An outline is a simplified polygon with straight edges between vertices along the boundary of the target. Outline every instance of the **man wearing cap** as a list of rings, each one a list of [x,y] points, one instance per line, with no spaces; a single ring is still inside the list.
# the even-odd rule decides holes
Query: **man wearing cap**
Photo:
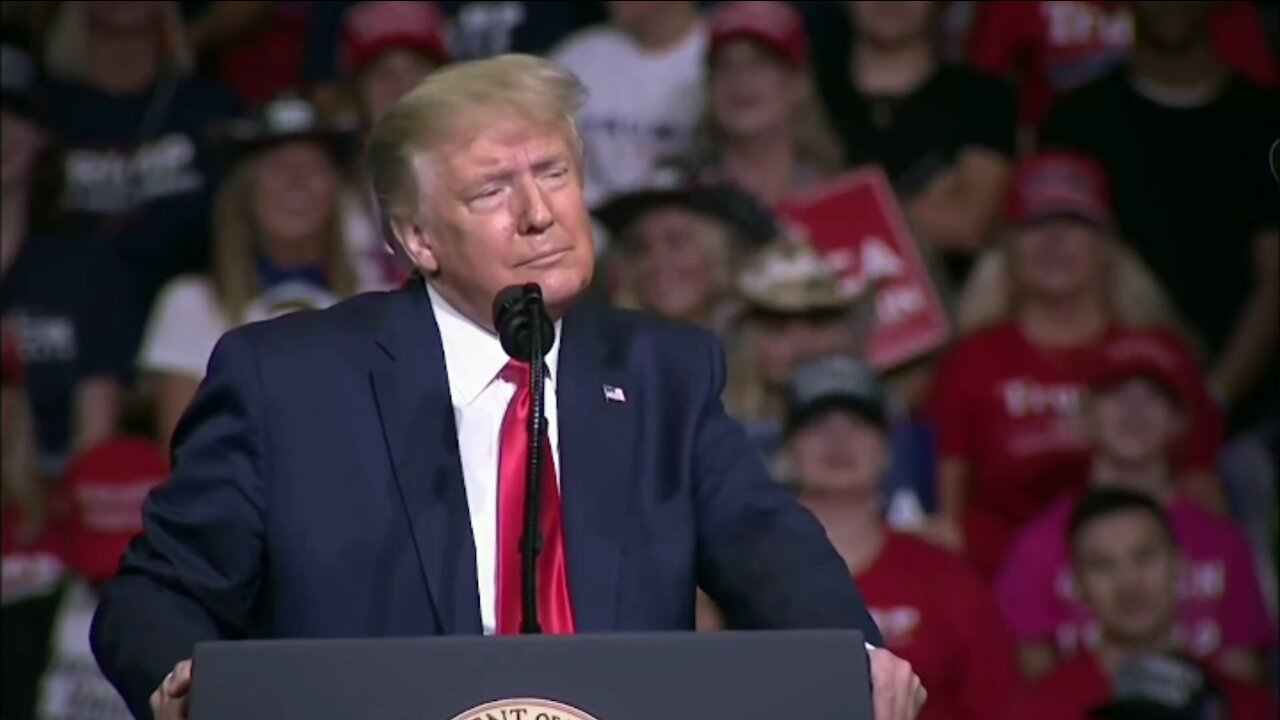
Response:
[[[775,239],[777,230],[774,214],[748,194],[729,183],[701,184],[682,168],[672,165],[661,168],[658,181],[648,188],[616,196],[593,213],[610,234],[609,294],[616,305],[702,326],[723,334],[728,332],[736,310],[735,291],[736,272],[751,251]]]
[[[545,473],[541,486],[542,544],[536,563],[540,627],[547,634],[694,629],[695,587],[704,587],[734,621],[750,627],[838,627],[859,629],[875,645],[881,636],[820,526],[768,475],[743,432],[721,407],[724,355],[710,333],[580,302],[592,279],[595,246],[583,191],[581,147],[574,123],[583,90],[572,74],[541,58],[511,55],[443,68],[401,99],[373,130],[367,155],[378,200],[419,276],[396,291],[363,295],[330,308],[249,325],[226,333],[213,353],[205,381],[175,434],[172,478],[153,493],[144,509],[144,533],[131,547],[93,622],[94,654],[135,713],[185,717],[193,679],[190,657],[200,641],[249,637],[508,635],[521,631],[521,535],[530,408],[529,365],[510,359],[495,331],[494,298],[510,286],[537,283],[554,329],[547,357]],[[869,650],[877,720],[916,718],[926,695],[910,665],[883,649]]]
[[[845,561],[885,639],[886,647],[910,661],[931,691],[930,702],[920,716],[922,720],[985,720],[1002,717],[1017,679],[1012,644],[989,591],[962,559],[915,538],[890,530],[882,514],[883,482],[890,462],[890,413],[885,389],[871,368],[856,359],[829,355],[800,365],[792,376],[787,395],[784,456],[803,504],[815,514]]]
[[[1274,717],[1275,711],[1265,690],[1223,677],[1182,657],[1175,629],[1179,564],[1178,547],[1172,522],[1155,500],[1144,494],[1118,488],[1105,488],[1088,495],[1071,513],[1066,532],[1079,596],[1099,620],[1100,632],[1097,648],[1068,661],[1015,700],[1008,720],[1084,720],[1088,718],[1174,720],[1249,720]]]
[[[1175,476],[1180,449],[1188,440],[1187,408],[1201,381],[1196,363],[1169,334],[1150,330],[1129,332],[1108,343],[1089,382],[1090,394],[1084,405],[1085,422],[1093,444],[1090,484],[1094,487],[1119,487],[1145,494],[1159,502],[1169,516],[1183,556],[1183,581],[1177,605],[1177,622],[1184,651],[1228,674],[1251,681],[1262,679],[1262,651],[1275,646],[1275,637],[1253,561],[1254,553],[1245,535],[1230,520],[1214,515],[1183,494]],[[1057,663],[1095,645],[1099,626],[1074,593],[1065,531],[1077,497],[1064,498],[1024,530],[1012,547],[996,584],[997,599],[1021,647],[1024,674],[1033,679],[1041,677]]]

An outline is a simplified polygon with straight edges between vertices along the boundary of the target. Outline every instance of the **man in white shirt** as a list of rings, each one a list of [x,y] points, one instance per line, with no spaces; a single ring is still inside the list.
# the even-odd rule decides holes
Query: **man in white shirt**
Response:
[[[617,194],[647,187],[658,161],[689,149],[704,108],[706,32],[695,2],[608,2],[610,22],[577,32],[556,49],[552,58],[575,74],[587,88],[587,98],[577,120],[585,150],[587,205],[593,209]]]
[[[589,215],[582,193],[582,151],[573,120],[582,98],[578,81],[553,63],[529,56],[505,56],[442,69],[405,97],[377,126],[369,144],[370,176],[398,240],[422,277],[394,292],[363,295],[323,311],[296,314],[231,331],[215,349],[204,384],[174,437],[174,474],[146,503],[143,534],[130,549],[95,618],[92,639],[98,662],[134,712],[185,718],[191,682],[190,650],[200,640],[251,637],[513,634],[520,631],[519,535],[529,398],[528,368],[506,358],[490,311],[498,294],[510,286],[538,283],[556,332],[547,363],[550,383],[540,551],[537,556],[538,622],[548,634],[694,629],[696,587],[703,587],[738,627],[853,627],[878,644],[880,635],[819,524],[768,476],[745,435],[719,405],[724,381],[723,351],[709,333],[578,301],[590,284],[595,258]],[[924,702],[925,693],[909,664],[880,648],[870,652],[876,720],[912,720]]]

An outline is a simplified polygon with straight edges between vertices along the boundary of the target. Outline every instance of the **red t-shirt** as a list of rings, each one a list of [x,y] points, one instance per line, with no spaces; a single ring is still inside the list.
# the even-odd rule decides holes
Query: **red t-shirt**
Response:
[[[929,700],[919,720],[989,720],[1011,698],[1018,680],[1013,647],[990,593],[962,559],[936,547],[907,536],[889,533],[878,559],[855,579],[890,651],[910,662],[928,691]]]
[[[1056,99],[1096,78],[1125,56],[1132,41],[1132,15],[1123,3],[1078,0],[1023,2],[981,2],[969,38],[969,60],[977,69],[1000,75],[1017,74],[1022,88],[1019,115],[1021,122],[1038,128]],[[1220,60],[1229,68],[1257,85],[1274,88],[1280,78],[1280,69],[1261,29],[1261,20],[1252,2],[1214,2],[1211,17],[1211,37]]]
[[[1082,655],[1057,667],[1049,676],[1032,688],[1023,690],[1013,702],[1008,716],[1009,720],[1088,720],[1088,711],[1109,701],[1112,694],[1111,681],[1104,674],[1094,655]],[[1264,689],[1244,685],[1214,676],[1211,681],[1223,691],[1227,703],[1228,717],[1222,720],[1259,720],[1276,717],[1272,702]]]
[[[924,411],[936,430],[939,457],[963,461],[969,470],[967,506],[963,520],[968,556],[988,581],[1000,570],[1006,551],[1019,530],[1063,495],[1085,489],[1090,459],[1090,442],[1079,416],[1079,406],[1089,378],[1107,344],[1127,331],[1115,326],[1095,340],[1075,347],[1044,348],[1033,345],[1014,322],[1009,322],[976,332],[963,340],[942,359]],[[1178,459],[1193,467],[1212,467],[1221,443],[1224,422],[1199,375],[1199,368],[1190,349],[1172,333],[1155,332],[1183,357],[1184,385],[1191,392],[1188,435]]]

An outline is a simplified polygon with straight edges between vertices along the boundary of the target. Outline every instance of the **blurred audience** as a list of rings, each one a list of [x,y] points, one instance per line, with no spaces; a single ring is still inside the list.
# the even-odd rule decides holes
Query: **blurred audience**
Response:
[[[347,10],[343,28],[342,69],[350,79],[362,125],[367,128],[377,122],[403,95],[416,86],[433,70],[450,62],[451,56],[447,46],[448,28],[446,17],[435,2],[359,2]]]
[[[3,266],[0,270],[0,309],[10,333],[11,351],[19,355],[25,367],[26,391],[34,417],[38,472],[47,477],[59,477],[68,453],[112,435],[119,422],[122,387],[130,380],[134,345],[129,341],[130,320],[122,298],[127,278],[114,249],[92,226],[61,208],[65,185],[62,147],[48,129],[50,105],[37,64],[18,35],[6,33],[3,42],[3,105],[0,109],[0,154],[3,162],[2,207]]]
[[[342,198],[344,178],[340,163],[345,154],[345,135],[324,121],[307,101],[291,94],[268,103],[256,114],[228,126],[226,139],[234,162],[219,189],[213,227],[215,250],[212,274],[179,276],[159,296],[137,364],[156,387],[158,439],[167,446],[176,423],[194,394],[218,339],[229,328],[300,309],[325,307],[358,291],[358,284],[344,237]]]
[[[437,4],[428,2],[361,2],[348,7],[345,17],[342,52],[342,62],[347,98],[344,103],[353,105],[356,123],[365,133],[404,95],[435,70],[452,62],[447,45],[448,28],[447,20]],[[389,228],[383,223],[368,187],[364,163],[354,156],[348,163],[353,180],[342,198],[346,226],[345,232],[360,287],[364,289],[389,289],[403,282],[409,274],[409,262],[399,256]]]
[[[841,149],[822,112],[811,72],[807,35],[801,15],[786,2],[728,2],[717,7],[709,19],[708,106],[691,160],[701,177],[730,181],[771,205],[836,174],[841,166]]]
[[[735,285],[738,271],[751,252],[776,237],[777,230],[773,215],[753,198],[730,185],[689,186],[678,171],[673,171],[670,188],[654,185],[648,189],[616,196],[598,210],[595,215],[608,230],[611,237],[607,271],[611,300],[618,306],[641,310],[661,317],[689,322],[726,335],[737,311]]]
[[[798,483],[801,501],[817,517],[848,566],[889,649],[911,663],[930,693],[920,720],[983,720],[1002,717],[1018,682],[1012,643],[988,589],[961,558],[914,538],[890,530],[883,518],[883,479],[890,465],[890,414],[884,389],[869,366],[851,358],[827,357],[804,364],[793,375],[788,396],[785,450]]]
[[[45,45],[46,62],[52,75],[50,128],[65,148],[66,188],[64,203],[68,210],[88,218],[109,239],[98,241],[116,248],[129,274],[115,284],[116,301],[127,314],[128,326],[120,340],[132,355],[139,343],[146,314],[157,290],[173,276],[199,268],[207,254],[210,197],[218,171],[205,140],[207,123],[232,116],[238,106],[231,93],[191,75],[192,65],[176,3],[169,2],[61,2]]]
[[[0,324],[0,349],[4,353],[0,372],[0,507],[2,539],[0,543],[0,605],[46,591],[62,575],[64,551],[61,535],[56,528],[56,509],[50,486],[37,469],[35,430],[30,406],[24,386],[25,380],[21,357],[7,325]]]
[[[66,558],[69,572],[43,592],[7,602],[0,608],[0,628],[4,636],[0,716],[7,718],[93,718],[101,720],[125,720],[131,717],[120,696],[99,671],[89,643],[89,631],[97,602],[98,588],[115,574],[130,540],[142,530],[142,504],[149,491],[167,478],[168,464],[162,452],[147,440],[131,437],[115,439],[87,450],[70,464],[65,481],[68,509],[66,532]]]
[[[606,2],[610,22],[572,34],[552,54],[552,58],[578,76],[589,94],[577,120],[585,151],[586,202],[594,208],[616,194],[641,189],[649,184],[660,159],[690,150],[704,101],[707,34],[695,2],[653,1]]]
[[[1224,66],[1212,44],[1210,16],[1214,2],[1140,2],[1132,4],[1134,37],[1129,62],[1065,99],[1051,114],[1044,132],[1044,145],[1075,148],[1098,159],[1113,181],[1119,234],[1134,247],[1176,301],[1179,311],[1207,349],[1212,387],[1232,409],[1236,427],[1246,427],[1273,413],[1280,398],[1280,373],[1274,350],[1280,329],[1280,237],[1277,233],[1276,188],[1263,160],[1280,127],[1280,102],[1275,94],[1257,88]]]
[[[744,425],[763,456],[772,458],[781,444],[787,384],[794,367],[807,360],[834,353],[855,356],[862,352],[869,329],[869,302],[840,281],[834,268],[808,245],[779,240],[756,252],[741,272],[737,283],[742,309],[730,338],[729,377],[723,397],[729,413]]]
[[[1091,391],[1082,408],[1093,446],[1089,483],[1095,487],[1121,487],[1155,499],[1168,514],[1182,554],[1178,601],[1178,640],[1181,650],[1196,659],[1212,663],[1219,672],[1250,681],[1261,680],[1263,651],[1275,645],[1275,630],[1264,603],[1248,540],[1232,522],[1211,513],[1178,492],[1176,465],[1179,445],[1187,441],[1188,421],[1201,381],[1198,368],[1177,341],[1162,331],[1129,332],[1108,345],[1089,384]],[[1076,498],[1064,498],[1024,530],[1011,550],[996,585],[997,599],[1021,647],[1024,674],[1039,678],[1057,662],[1097,643],[1097,623],[1080,603],[1072,583],[1066,529]]]
[[[1156,718],[1221,718],[1225,720],[1248,720],[1275,717],[1275,709],[1265,690],[1220,676],[1182,657],[1176,631],[1179,554],[1173,524],[1153,498],[1123,489],[1103,489],[1081,500],[1068,521],[1068,540],[1076,584],[1083,602],[1098,619],[1100,630],[1097,647],[1063,664],[1015,701],[1009,720],[1060,720]]]
[[[1000,0],[974,3],[976,10],[968,40],[968,60],[978,70],[1015,79],[1019,88],[1019,120],[1026,128],[1039,129],[1055,100],[1101,76],[1124,60],[1133,41],[1132,3],[1089,0]],[[1262,29],[1260,13],[1255,3],[1228,0],[1214,3],[1207,19],[1215,55],[1228,67],[1260,85],[1274,88],[1280,79],[1280,67]]]
[[[920,243],[938,253],[951,284],[958,286],[966,276],[973,257],[985,246],[998,218],[1014,153],[1015,106],[1012,92],[1002,82],[978,74],[960,65],[945,64],[938,58],[936,28],[943,2],[846,2],[855,35],[841,65],[826,70],[823,90],[832,125],[843,140],[846,162],[852,166],[875,162],[883,166],[900,196]]]
[[[1006,210],[1008,241],[974,276],[960,311],[969,333],[941,360],[926,407],[938,435],[940,457],[938,487],[939,514],[930,530],[933,538],[952,548],[963,549],[985,577],[994,577],[1017,530],[1064,494],[1082,489],[1088,474],[1089,440],[1079,418],[1079,400],[1090,369],[1108,343],[1126,325],[1155,324],[1164,315],[1158,289],[1116,250],[1106,177],[1095,163],[1070,153],[1052,153],[1029,158],[1019,167]],[[1221,438],[1212,401],[1203,389],[1193,407],[1180,482],[1214,508],[1222,508],[1221,487],[1212,470]]]
[[[213,1],[178,3],[192,57],[204,74],[230,90],[247,106],[255,106],[277,95],[300,87],[302,80],[302,63],[309,27],[322,3],[300,1],[268,2],[256,0]]]

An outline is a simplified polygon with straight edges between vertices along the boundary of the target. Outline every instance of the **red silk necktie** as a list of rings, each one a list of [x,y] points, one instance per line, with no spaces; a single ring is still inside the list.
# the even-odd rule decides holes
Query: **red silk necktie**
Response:
[[[497,580],[497,630],[500,635],[519,634],[522,616],[522,556],[520,544],[524,528],[527,464],[529,445],[528,423],[532,410],[528,364],[513,360],[502,371],[502,378],[516,385],[516,391],[505,414],[501,428],[498,479]],[[542,475],[540,491],[540,523],[542,546],[537,558],[537,602],[539,623],[544,634],[574,634],[575,628],[567,580],[560,499],[554,462],[549,442],[544,439],[542,450]]]

